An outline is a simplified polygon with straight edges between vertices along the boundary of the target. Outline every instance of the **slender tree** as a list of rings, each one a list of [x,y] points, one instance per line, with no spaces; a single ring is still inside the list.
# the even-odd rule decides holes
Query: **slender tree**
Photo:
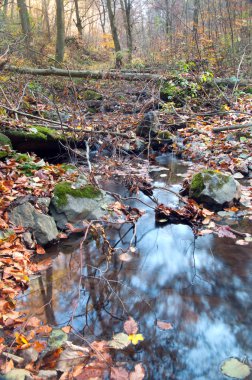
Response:
[[[112,36],[114,44],[116,55],[116,67],[119,68],[121,67],[122,63],[122,59],[120,54],[121,50],[121,46],[120,43],[117,29],[116,24],[115,15],[116,7],[115,0],[107,0],[107,7],[110,24]]]
[[[64,9],[63,0],[56,0],[56,25],[57,29],[56,44],[56,49],[55,58],[57,62],[63,62],[64,58],[65,38],[65,30],[64,13]]]
[[[132,60],[133,42],[133,35],[132,31],[133,27],[132,18],[132,10],[133,0],[120,0],[124,18],[124,21],[127,39],[128,59],[128,60],[130,64]]]
[[[17,2],[19,13],[21,23],[22,31],[25,37],[27,46],[29,46],[31,42],[32,35],[31,31],[31,27],[30,20],[27,7],[26,2],[25,0],[17,0]]]

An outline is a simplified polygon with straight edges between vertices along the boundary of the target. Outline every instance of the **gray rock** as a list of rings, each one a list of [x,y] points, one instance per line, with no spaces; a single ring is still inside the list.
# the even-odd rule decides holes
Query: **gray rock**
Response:
[[[136,131],[136,135],[142,137],[149,138],[149,136],[153,137],[157,135],[159,127],[159,120],[157,115],[156,112],[152,111],[150,111],[144,115],[143,119],[137,127]]]
[[[31,249],[35,248],[35,243],[32,237],[32,234],[31,233],[27,231],[28,232],[26,232],[22,235],[22,239],[28,249]]]
[[[10,216],[10,220],[13,224],[17,226],[22,226],[31,229],[35,237],[37,242],[41,245],[45,245],[51,242],[57,238],[58,232],[54,219],[50,216],[41,213],[36,210],[30,203],[27,202],[23,204],[16,207],[11,211]]]
[[[216,171],[210,170],[204,170],[194,175],[190,185],[189,196],[194,199],[210,208],[214,209],[219,210],[226,206],[231,206],[235,201],[239,201],[241,194],[240,184],[230,175],[227,175]]]
[[[44,213],[48,213],[49,207],[51,200],[51,198],[47,197],[40,197],[42,198],[38,198],[37,203],[37,204],[41,209]]]
[[[50,207],[50,212],[57,224],[58,228],[62,229],[66,229],[66,223],[70,223],[77,227],[82,226],[82,220],[94,220],[99,219],[104,216],[107,212],[106,206],[111,203],[115,200],[104,192],[100,190],[99,194],[92,198],[81,196],[83,197],[79,197],[74,195],[66,194],[66,202],[62,203],[63,202],[59,203],[57,196],[53,197]],[[77,182],[72,184],[72,189],[76,189],[78,191],[80,188],[78,180]]]

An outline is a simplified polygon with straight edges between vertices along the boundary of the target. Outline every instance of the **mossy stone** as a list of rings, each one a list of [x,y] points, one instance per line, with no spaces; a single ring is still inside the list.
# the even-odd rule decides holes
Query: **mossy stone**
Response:
[[[85,92],[84,90],[83,96],[82,94],[83,98],[83,99],[88,100],[102,100],[103,98],[102,94],[99,93],[93,90],[86,90]]]
[[[174,136],[170,131],[166,130],[164,131],[159,131],[157,136],[159,139],[166,140],[171,140],[169,139],[173,140],[174,138]]]
[[[6,134],[0,133],[0,146],[2,146],[9,145],[12,149],[12,144],[10,138],[5,135]]]
[[[68,200],[67,199],[67,195],[70,195],[75,198],[85,198],[94,199],[99,197],[102,195],[101,191],[92,185],[90,184],[83,186],[84,187],[74,189],[71,182],[60,182],[55,186],[54,191],[54,196],[58,207],[62,207],[66,205]]]

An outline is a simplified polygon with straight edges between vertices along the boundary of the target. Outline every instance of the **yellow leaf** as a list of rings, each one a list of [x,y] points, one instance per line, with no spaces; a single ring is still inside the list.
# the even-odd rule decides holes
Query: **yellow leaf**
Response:
[[[134,345],[138,344],[139,341],[143,341],[144,339],[143,335],[141,334],[130,334],[128,337],[129,339],[132,343]]]
[[[16,342],[16,343],[20,345],[27,344],[28,344],[28,342],[26,338],[24,337],[25,336],[16,332],[15,334]]]

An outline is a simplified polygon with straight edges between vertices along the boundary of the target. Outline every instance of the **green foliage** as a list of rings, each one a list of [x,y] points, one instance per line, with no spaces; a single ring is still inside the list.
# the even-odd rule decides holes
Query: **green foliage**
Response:
[[[183,105],[188,97],[191,98],[196,98],[198,95],[199,91],[201,88],[198,84],[194,82],[182,77],[183,76],[178,76],[177,78],[168,82],[165,82],[162,86],[160,90],[160,96],[162,100],[166,101],[173,102],[177,105]]]
[[[90,184],[77,189],[72,188],[72,183],[68,182],[60,182],[55,186],[54,193],[56,200],[58,206],[65,206],[67,203],[67,195],[70,195],[75,198],[87,198],[92,199],[97,198],[101,196],[101,191]]]
[[[83,94],[83,99],[88,100],[102,100],[103,98],[102,94],[99,93],[95,91],[91,90],[86,90]]]
[[[11,140],[8,138],[10,137],[8,137],[2,133],[0,133],[0,146],[10,145],[8,146],[12,147]]]
[[[35,161],[33,156],[31,156],[28,154],[17,153],[12,157],[19,163],[18,168],[21,172],[28,176],[32,176],[34,172],[44,166],[45,166],[45,162],[43,159],[39,161]]]

